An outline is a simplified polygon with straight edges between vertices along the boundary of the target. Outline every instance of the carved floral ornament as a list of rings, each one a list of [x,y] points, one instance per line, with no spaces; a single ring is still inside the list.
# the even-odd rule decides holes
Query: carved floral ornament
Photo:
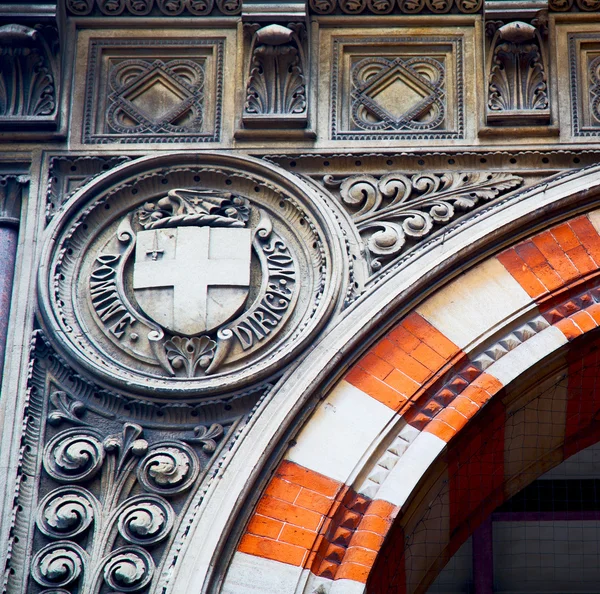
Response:
[[[75,367],[91,372],[110,385],[157,396],[188,395],[195,399],[204,395],[244,385],[274,373],[301,349],[333,309],[339,288],[333,274],[340,233],[316,191],[291,175],[258,161],[215,154],[198,156],[173,155],[135,160],[97,178],[77,192],[49,228],[40,275],[40,308],[48,336]]]

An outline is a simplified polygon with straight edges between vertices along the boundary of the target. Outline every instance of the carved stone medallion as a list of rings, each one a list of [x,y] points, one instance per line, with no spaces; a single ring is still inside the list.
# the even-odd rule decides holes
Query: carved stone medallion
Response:
[[[60,216],[49,226],[39,280],[42,321],[56,347],[78,368],[100,377],[99,381],[117,388],[162,398],[183,397],[190,399],[234,389],[272,374],[297,355],[318,329],[334,306],[339,287],[332,274],[339,249],[335,220],[312,187],[280,169],[256,160],[212,153],[208,155],[173,154],[135,160],[99,177],[76,192]]]

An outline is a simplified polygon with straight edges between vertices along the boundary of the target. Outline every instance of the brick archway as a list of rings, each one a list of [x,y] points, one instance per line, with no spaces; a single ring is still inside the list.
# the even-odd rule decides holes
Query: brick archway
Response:
[[[321,403],[286,452],[259,501],[241,539],[223,587],[224,592],[250,592],[254,579],[268,592],[363,592],[372,570],[380,552],[393,524],[397,526],[437,466],[452,459],[453,448],[479,419],[490,417],[488,423],[500,423],[503,397],[532,370],[573,352],[582,337],[600,326],[600,238],[597,211],[561,223],[486,260],[428,298],[363,355]],[[570,454],[577,436],[588,430],[600,406],[595,396],[582,407],[575,394],[568,398],[560,422],[553,423],[554,464]],[[479,495],[488,498],[504,484],[504,476],[492,478]],[[414,591],[423,580],[405,581],[392,591]],[[382,584],[369,580],[369,591],[385,591]],[[501,456],[504,449],[488,453],[492,460]],[[443,546],[451,551],[450,535]]]

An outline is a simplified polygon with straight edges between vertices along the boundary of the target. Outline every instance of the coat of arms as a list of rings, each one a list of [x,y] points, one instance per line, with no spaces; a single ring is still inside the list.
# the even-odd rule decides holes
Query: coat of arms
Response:
[[[181,334],[194,335],[212,330],[226,322],[239,311],[247,299],[250,283],[251,247],[251,230],[245,227],[248,217],[248,207],[242,199],[216,196],[210,192],[173,190],[157,203],[147,203],[139,212],[139,222],[145,230],[138,232],[133,273],[133,289],[137,301],[144,312],[165,329]]]
[[[266,339],[276,332],[293,309],[296,298],[296,264],[283,238],[274,231],[270,217],[262,209],[252,209],[248,200],[228,192],[199,189],[171,189],[165,196],[142,204],[123,219],[116,232],[98,255],[90,274],[89,291],[91,304],[107,335],[141,361],[160,366],[171,376],[183,374],[189,378],[214,373],[226,360],[235,361],[260,348]]]

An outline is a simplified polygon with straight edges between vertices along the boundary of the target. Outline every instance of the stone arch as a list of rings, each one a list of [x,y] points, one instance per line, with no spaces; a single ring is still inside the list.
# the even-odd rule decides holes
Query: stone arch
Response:
[[[454,413],[446,404],[429,427],[414,428],[391,406],[401,393],[381,380],[376,369],[365,370],[365,357],[388,335],[402,327],[439,355],[442,361],[423,381],[411,380],[417,387],[412,396],[402,398],[415,413],[417,396],[442,388],[430,379],[465,374],[456,380],[470,394],[489,401],[495,380],[486,367],[505,368],[504,380],[510,382],[522,369],[563,350],[579,335],[597,326],[577,319],[570,307],[549,320],[540,314],[540,305],[571,298],[568,288],[593,284],[599,259],[596,204],[600,185],[599,166],[558,177],[493,203],[445,229],[445,233],[428,240],[402,264],[401,273],[389,274],[374,292],[348,309],[335,326],[329,327],[312,348],[258,406],[251,421],[222,463],[222,469],[208,492],[199,493],[182,526],[180,543],[171,552],[169,592],[179,591],[310,593],[363,592],[373,558],[367,565],[347,556],[349,542],[362,518],[388,529],[392,518],[389,503],[351,501],[364,482],[376,476],[376,489],[391,471],[377,462],[398,436],[403,463],[410,464],[424,441],[437,438],[442,451],[446,442],[430,430]],[[301,515],[307,510],[314,524],[304,528],[292,515],[284,524],[301,529],[292,537],[305,541],[297,545],[277,539],[284,534],[267,521],[256,535],[250,530],[263,502],[279,480],[313,498],[316,510],[300,507]],[[572,218],[567,226],[580,242],[559,251],[569,263],[582,249],[594,265],[560,277],[548,287],[539,280],[546,269],[554,270],[553,254],[538,261],[522,252],[521,238],[545,233],[543,229]],[[482,298],[495,315],[470,326],[472,336],[452,339],[423,313],[428,306],[434,312],[436,301],[468,286],[468,299],[462,301],[465,311]],[[497,361],[485,351],[516,329],[526,338]],[[329,560],[321,547],[328,547],[327,531],[333,526],[333,517],[343,517],[346,507],[351,518],[342,526]],[[380,399],[368,394],[368,385],[356,386],[349,381],[352,372],[383,389]],[[303,451],[309,456],[312,448],[317,458],[334,460],[331,470],[297,459]],[[467,364],[481,354],[481,368],[475,377]],[[470,281],[483,271],[484,281],[476,292]],[[593,302],[585,299],[588,317],[597,316]],[[331,561],[330,573],[315,566],[324,560]],[[275,548],[293,553],[289,558],[278,557]],[[243,550],[252,539],[257,547],[253,552]],[[349,405],[335,408],[336,399]],[[357,569],[363,572],[362,578],[351,573]],[[516,360],[519,366],[510,368],[509,361]],[[503,307],[493,309],[499,299]],[[442,313],[440,318],[457,319]]]
[[[553,226],[481,262],[457,280],[439,290],[415,308],[361,357],[324,399],[287,450],[256,507],[237,548],[223,591],[239,592],[241,575],[248,587],[248,575],[269,574],[275,581],[262,587],[280,591],[362,592],[389,530],[440,458],[452,455],[450,445],[486,410],[492,424],[501,417],[490,413],[505,390],[545,360],[567,355],[580,337],[593,331],[600,323],[598,279],[600,259],[599,213],[592,212]],[[562,435],[554,435],[556,451],[567,441],[588,428],[600,406],[595,400],[578,416],[564,410]],[[504,482],[498,479],[485,488],[496,489]],[[290,568],[300,568],[307,579],[300,578]],[[367,591],[380,592],[382,587],[375,584]]]

